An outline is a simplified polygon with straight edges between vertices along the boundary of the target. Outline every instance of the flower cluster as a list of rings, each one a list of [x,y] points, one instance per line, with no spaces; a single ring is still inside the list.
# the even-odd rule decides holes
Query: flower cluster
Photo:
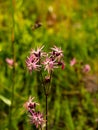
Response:
[[[91,68],[89,64],[86,64],[82,65],[82,72],[84,73],[88,73],[91,69]],[[77,60],[75,59],[77,58],[73,58],[70,62],[70,65],[71,67],[75,65],[76,64],[78,64]]]
[[[30,122],[36,126],[36,128],[41,127],[42,127],[45,121],[43,117],[43,114],[41,112],[37,111],[36,110],[36,106],[40,104],[37,103],[32,101],[33,99],[35,99],[30,97],[28,101],[24,104],[25,109],[29,112],[30,116],[29,114],[30,120]]]
[[[37,48],[37,50],[33,50],[33,49],[31,50],[29,58],[28,56],[26,60],[26,65],[30,73],[34,70],[37,71],[42,69],[42,68],[49,73],[51,73],[51,71],[52,71],[56,68],[58,68],[58,66],[61,66],[63,70],[65,66],[63,60],[62,61],[63,55],[63,51],[61,50],[62,49],[55,46],[52,48],[51,47],[51,52],[47,53],[42,51],[44,47],[43,45],[41,48]]]

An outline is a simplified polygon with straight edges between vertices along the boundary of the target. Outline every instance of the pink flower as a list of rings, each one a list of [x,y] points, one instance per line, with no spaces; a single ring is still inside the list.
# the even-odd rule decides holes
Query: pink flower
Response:
[[[32,112],[32,115],[30,115],[30,122],[36,126],[37,129],[40,125],[41,127],[45,121],[43,117],[43,114],[39,112]]]
[[[35,98],[33,97],[34,98],[29,97],[29,100],[23,105],[29,113],[30,121],[30,122],[36,126],[37,129],[40,125],[42,128],[42,126],[45,121],[44,122],[43,114],[38,111],[36,111],[36,105],[40,105],[38,103],[31,101]]]
[[[33,50],[32,48],[29,58],[28,56],[26,60],[26,65],[30,73],[34,70],[36,70],[34,71],[42,69],[43,66],[45,71],[46,69],[48,72],[49,73],[55,69],[53,68],[58,68],[58,67],[60,64],[63,70],[65,66],[65,65],[62,59],[63,55],[63,51],[61,50],[62,49],[55,46],[52,48],[51,48],[52,50],[53,51],[48,54],[46,52],[42,52],[42,50],[44,46],[40,47],[42,48],[37,48],[37,50]]]
[[[29,111],[30,109],[34,111],[36,106],[36,105],[40,105],[38,103],[31,101],[35,98],[33,97],[34,98],[29,97],[29,100],[23,105],[25,109]]]
[[[89,72],[91,69],[89,64],[85,64],[87,65],[84,65],[83,70],[83,72]]]
[[[53,71],[54,68],[59,68],[57,66],[57,62],[56,64],[55,60],[53,60],[50,58],[46,58],[44,62],[43,63],[43,64],[45,68],[44,70],[47,70],[49,74],[51,71]]]
[[[30,57],[27,57],[26,62],[27,67],[30,72],[32,72],[32,70],[40,70],[38,69],[42,66],[37,63],[39,63],[39,59],[36,59],[35,55],[30,55]]]
[[[8,65],[13,66],[14,62],[14,60],[9,58],[6,58],[6,63],[7,61]]]
[[[70,66],[72,66],[76,64],[76,59],[74,57],[70,62]]]
[[[36,58],[39,58],[45,55],[47,53],[43,52],[42,53],[42,49],[45,47],[43,45],[41,48],[37,48],[37,50],[33,50],[32,48],[31,53],[32,54],[34,54]]]
[[[52,51],[53,49],[52,56],[56,56],[55,57],[59,62],[63,56],[63,50],[62,52],[61,48],[59,48],[55,46],[52,48],[51,47]]]

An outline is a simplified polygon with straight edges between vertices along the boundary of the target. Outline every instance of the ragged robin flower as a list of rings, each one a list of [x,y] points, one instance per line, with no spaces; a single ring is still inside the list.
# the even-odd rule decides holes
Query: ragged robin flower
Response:
[[[91,68],[89,64],[85,64],[83,68],[83,72],[87,73],[88,72],[92,69]]]
[[[44,69],[45,70],[47,70],[49,74],[50,73],[51,73],[52,70],[53,72],[54,68],[58,68],[56,61],[51,59],[52,58],[46,58],[44,62],[43,61]]]
[[[39,70],[41,66],[40,64],[39,66],[39,59],[36,58],[35,55],[29,55],[31,56],[27,57],[26,61],[26,65],[30,73],[33,71],[31,70]]]
[[[8,65],[13,66],[14,62],[14,60],[9,58],[6,58],[5,62],[6,61]]]
[[[70,66],[74,66],[76,63],[76,58],[73,58],[70,62]]]
[[[30,122],[36,126],[36,128],[41,127],[42,127],[45,121],[43,117],[43,114],[41,112],[37,111],[36,110],[36,105],[40,105],[39,104],[31,100],[35,99],[33,98],[35,97],[31,98],[33,97],[29,97],[29,100],[23,105],[26,110],[27,110],[29,114]]]
[[[41,50],[45,47],[43,45],[41,48],[37,48],[37,50],[32,49],[30,53],[32,54],[30,55],[34,54],[36,58],[40,59],[41,57],[45,56],[45,52],[44,52]]]
[[[27,57],[26,61],[26,65],[30,73],[34,70],[36,70],[34,71],[40,70],[44,68],[44,70],[48,72],[48,74],[56,68],[58,68],[60,65],[63,70],[65,67],[65,65],[62,59],[63,59],[63,51],[61,50],[62,49],[55,46],[52,48],[51,47],[52,51],[52,52],[47,53],[42,51],[42,49],[45,47],[43,46],[39,48],[37,48],[37,50],[32,49],[30,53],[30,55],[31,56]]]
[[[36,126],[36,128],[41,127],[43,126],[41,125],[43,125],[45,121],[43,117],[43,114],[42,113],[38,111],[39,112],[32,112],[32,115],[28,116],[30,117],[30,122]]]
[[[35,98],[33,97],[34,98],[29,97],[29,100],[25,103],[23,104],[25,105],[23,105],[25,109],[29,111],[29,110],[33,110],[34,111],[36,107],[36,105],[40,105],[39,104],[33,101],[31,101]]]
[[[55,57],[59,62],[63,56],[63,50],[62,52],[61,48],[59,48],[55,46],[52,48],[51,47],[52,52],[51,55]]]

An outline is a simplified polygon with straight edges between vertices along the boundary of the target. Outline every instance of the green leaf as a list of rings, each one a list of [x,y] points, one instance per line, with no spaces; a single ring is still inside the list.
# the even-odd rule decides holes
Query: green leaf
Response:
[[[1,95],[0,94],[0,98],[3,102],[9,106],[11,106],[11,101],[5,97]]]

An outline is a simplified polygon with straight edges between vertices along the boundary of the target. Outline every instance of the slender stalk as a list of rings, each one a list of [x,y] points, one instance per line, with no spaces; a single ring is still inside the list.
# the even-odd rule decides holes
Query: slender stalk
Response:
[[[48,94],[45,94],[46,98],[46,130],[48,130]]]
[[[44,90],[44,94],[46,94],[46,90],[45,83],[44,83],[42,74],[41,72],[42,81],[42,85]]]
[[[46,109],[46,130],[48,130],[48,93],[46,87],[47,87],[46,84],[45,85],[43,78],[42,73],[41,71],[42,84],[44,90],[45,98],[46,101],[45,102],[46,107],[45,105]]]
[[[39,130],[42,130],[42,126],[41,126]]]
[[[9,115],[9,130],[13,129],[12,128],[12,114],[13,106],[14,98],[14,94],[15,80],[15,48],[14,44],[15,40],[15,21],[14,16],[15,4],[15,0],[10,0],[11,14],[12,20],[12,24],[11,35],[11,39],[12,51],[12,55],[14,63],[13,62],[12,76],[12,86],[11,99],[11,103]]]
[[[50,92],[50,89],[51,89],[51,80],[52,80],[52,70],[50,74],[50,82],[48,83],[48,86],[47,86],[47,82],[45,83],[43,79],[43,76],[41,71],[42,85],[44,90],[44,94],[45,94],[45,100],[47,100],[45,101],[45,107],[46,107],[46,130],[48,130],[48,96]],[[48,88],[47,88],[48,87]]]

